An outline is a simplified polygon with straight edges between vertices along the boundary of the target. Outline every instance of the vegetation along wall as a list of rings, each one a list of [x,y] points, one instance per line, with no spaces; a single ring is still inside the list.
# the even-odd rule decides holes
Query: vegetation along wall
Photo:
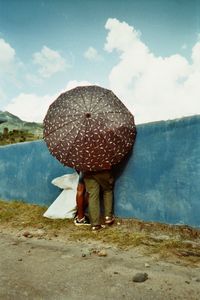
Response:
[[[114,192],[115,196],[115,214],[120,217],[133,217],[148,221],[156,221],[173,224],[186,224],[200,228],[200,115],[174,120],[137,125],[137,136],[133,151],[127,159],[116,170],[116,179]],[[58,188],[51,184],[52,179],[68,173],[73,173],[72,169],[63,166],[54,158],[50,154],[43,140],[38,141],[27,142],[0,147],[0,198],[6,200],[22,200],[29,203],[33,203],[41,205],[50,205],[61,192]]]

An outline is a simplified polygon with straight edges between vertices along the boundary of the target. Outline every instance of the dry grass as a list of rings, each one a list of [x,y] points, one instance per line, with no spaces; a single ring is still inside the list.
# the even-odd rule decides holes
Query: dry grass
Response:
[[[32,205],[17,201],[10,202],[0,201],[0,229],[3,231],[14,231],[19,234],[27,231],[32,232],[33,236],[37,230],[42,230],[42,238],[59,238],[63,240],[83,241],[87,241],[91,240],[100,241],[107,244],[111,244],[125,250],[135,247],[140,247],[142,251],[152,255],[157,255],[166,259],[174,257],[183,260],[188,263],[199,265],[200,263],[200,230],[187,226],[180,226],[163,224],[152,222],[145,222],[135,219],[117,219],[113,226],[97,232],[91,232],[90,228],[82,227],[75,227],[72,220],[68,219],[62,220],[55,220],[44,218],[43,215],[47,208],[36,205]]]

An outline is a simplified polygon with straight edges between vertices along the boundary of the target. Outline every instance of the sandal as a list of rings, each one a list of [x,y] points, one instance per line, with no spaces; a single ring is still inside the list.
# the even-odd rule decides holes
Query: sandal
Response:
[[[91,230],[94,231],[100,230],[106,227],[102,225],[95,225],[91,227]]]
[[[112,225],[114,223],[115,219],[113,216],[109,217],[111,216],[106,216],[105,219],[105,224],[110,225]]]

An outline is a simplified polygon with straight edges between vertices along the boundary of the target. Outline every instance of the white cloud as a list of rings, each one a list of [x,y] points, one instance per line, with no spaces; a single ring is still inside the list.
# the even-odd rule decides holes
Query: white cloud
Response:
[[[90,61],[100,61],[102,60],[102,56],[100,55],[99,55],[98,51],[94,48],[92,47],[90,47],[85,51],[84,56],[84,57]]]
[[[79,81],[73,80],[68,82],[68,83],[64,89],[57,92],[56,94],[52,95],[47,95],[39,96],[35,94],[30,94],[22,93],[17,96],[18,97],[13,98],[9,104],[4,107],[4,110],[14,114],[21,118],[22,120],[27,121],[42,122],[46,114],[50,104],[62,93],[73,88],[78,87],[76,86],[92,85],[90,82],[86,81]]]
[[[4,99],[5,98],[5,94],[2,88],[0,88],[0,101]]]
[[[84,81],[82,81],[72,80],[68,82],[65,89],[63,90],[66,91],[72,89],[78,86],[82,86],[95,85],[87,81],[82,80]]]
[[[17,77],[18,71],[22,69],[23,65],[21,61],[16,57],[16,53],[14,48],[7,42],[4,39],[0,38],[0,99],[2,100],[6,99],[6,94],[10,89],[15,88],[17,89],[21,87],[21,83]]]
[[[12,99],[10,103],[6,106],[5,105],[4,110],[8,111],[19,117],[23,120],[25,121],[29,121],[42,122],[45,115],[49,106],[53,100],[53,96],[44,95],[46,96],[40,96],[33,94],[29,94],[21,93],[16,97]]]
[[[192,51],[192,63],[189,63],[183,56],[176,54],[166,57],[159,57],[154,55],[140,38],[140,33],[133,27],[124,22],[121,22],[116,19],[108,19],[105,26],[108,31],[105,47],[108,52],[117,51],[119,55],[119,63],[113,67],[109,75],[110,87],[133,113],[135,115],[136,123],[140,123],[164,119],[164,120],[189,115],[200,114],[200,106],[199,102],[200,96],[200,42],[195,44]]]
[[[4,39],[0,39],[0,54],[1,52],[0,59],[0,66],[1,68],[3,67],[7,67],[5,66],[9,65],[14,62],[15,56],[15,51]]]
[[[200,67],[200,42],[197,42],[193,48],[192,51],[192,58],[194,66],[195,67],[197,67],[199,71]]]
[[[39,52],[34,53],[33,56],[34,63],[38,65],[39,67],[39,73],[42,77],[46,78],[50,77],[55,74],[59,72],[64,71],[66,67],[66,62],[64,58],[62,57],[61,56],[59,52],[51,49],[45,46],[43,46],[42,50]]]
[[[0,75],[1,75],[5,76],[7,73],[11,73],[12,74],[15,68],[15,54],[16,56],[15,50],[11,47],[9,43],[7,43],[4,39],[0,39]]]

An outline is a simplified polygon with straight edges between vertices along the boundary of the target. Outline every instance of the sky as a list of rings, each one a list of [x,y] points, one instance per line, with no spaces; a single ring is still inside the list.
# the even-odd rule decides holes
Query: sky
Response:
[[[0,110],[12,113],[27,121],[42,122],[50,104],[63,92],[80,85],[86,85],[95,84],[112,90],[134,115],[136,124],[165,120],[200,114],[200,0],[72,0],[0,0]]]

